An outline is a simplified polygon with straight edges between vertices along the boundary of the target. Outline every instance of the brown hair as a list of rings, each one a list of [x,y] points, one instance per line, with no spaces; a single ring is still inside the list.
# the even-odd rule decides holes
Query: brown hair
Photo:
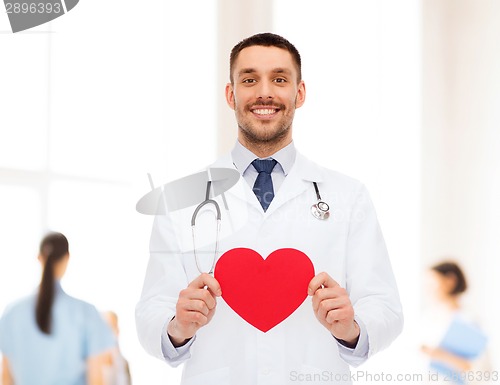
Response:
[[[467,287],[467,282],[464,274],[461,268],[456,263],[452,262],[444,262],[435,265],[430,269],[446,277],[455,277],[455,285],[448,294],[453,295],[457,295],[462,293],[466,291]]]
[[[275,47],[287,50],[291,54],[297,68],[298,74],[297,83],[302,79],[301,70],[301,57],[294,45],[284,38],[278,35],[271,33],[260,33],[247,38],[241,41],[236,45],[233,48],[230,55],[230,80],[233,84],[233,74],[234,64],[240,52],[245,48],[255,46]]]
[[[40,285],[37,299],[35,312],[37,325],[42,332],[49,335],[51,331],[52,309],[55,293],[55,284],[54,267],[56,263],[69,253],[68,241],[64,235],[60,233],[50,233],[43,238],[40,247],[40,256],[43,258],[44,266]]]

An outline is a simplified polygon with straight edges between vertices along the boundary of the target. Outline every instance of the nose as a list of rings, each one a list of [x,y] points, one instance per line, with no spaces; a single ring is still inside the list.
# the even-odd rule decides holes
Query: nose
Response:
[[[274,95],[273,94],[273,89],[272,84],[268,81],[263,80],[259,82],[259,86],[257,88],[257,95],[256,95],[258,99],[272,99]]]

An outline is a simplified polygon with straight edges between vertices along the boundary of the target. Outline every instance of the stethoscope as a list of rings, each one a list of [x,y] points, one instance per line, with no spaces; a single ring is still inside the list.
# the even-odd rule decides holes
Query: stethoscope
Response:
[[[195,209],[192,216],[191,222],[193,246],[193,252],[195,259],[196,266],[200,274],[204,273],[200,266],[196,246],[196,239],[195,235],[196,219],[199,212],[205,205],[214,205],[216,212],[216,232],[214,253],[211,266],[208,274],[212,275],[217,257],[219,245],[219,240],[221,221],[221,211],[218,202],[210,198],[211,181],[207,182],[205,199]],[[330,215],[330,209],[328,204],[324,201],[322,199],[316,182],[311,182],[313,183],[317,199],[316,203],[312,205],[310,211],[315,218],[321,220],[327,220]]]
[[[316,182],[312,182],[314,186],[317,198],[317,203],[312,205],[311,208],[311,212],[314,217],[320,220],[326,220],[329,218],[330,214],[329,209],[329,205],[321,199],[320,192],[319,194],[319,189]]]
[[[195,224],[197,215],[201,208],[205,206],[210,204],[214,206],[216,210],[216,237],[214,253],[212,264],[208,274],[213,275],[213,271],[215,266],[215,262],[217,258],[218,250],[220,229],[221,219],[221,213],[219,205],[216,201],[210,198],[210,193],[211,181],[207,181],[205,200],[198,205],[193,213],[191,221],[192,234],[193,246],[193,251],[197,268],[201,275],[204,271],[200,267],[198,258],[196,250],[195,231]]]

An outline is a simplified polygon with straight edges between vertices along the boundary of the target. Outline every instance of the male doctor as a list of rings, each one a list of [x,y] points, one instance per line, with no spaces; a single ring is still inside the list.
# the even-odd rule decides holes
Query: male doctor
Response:
[[[274,251],[283,248],[293,248],[307,255],[316,270],[307,287],[307,298],[292,314],[266,332],[259,330],[240,316],[226,303],[220,283],[211,275],[199,272],[194,261],[193,248],[186,247],[184,240],[190,238],[191,226],[179,216],[159,215],[155,218],[150,245],[151,254],[142,294],[136,309],[136,319],[139,338],[147,352],[175,366],[185,362],[182,384],[246,385],[267,384],[273,385],[305,383],[328,384],[351,383],[349,365],[357,366],[392,342],[402,330],[403,318],[398,292],[385,245],[372,203],[364,186],[356,180],[314,164],[296,151],[292,138],[292,126],[295,110],[305,103],[306,89],[301,76],[301,58],[295,47],[281,36],[264,32],[250,37],[235,45],[230,56],[230,80],[225,91],[227,103],[234,110],[238,128],[238,140],[230,154],[218,160],[212,167],[234,168],[242,175],[236,186],[226,193],[231,221],[222,219],[220,255],[234,248],[250,248],[265,258]],[[322,200],[329,203],[331,212],[328,219],[319,219],[311,214],[311,205],[318,200],[314,182],[320,192]],[[276,304],[287,299],[268,294]],[[261,284],[248,280],[248,286]]]

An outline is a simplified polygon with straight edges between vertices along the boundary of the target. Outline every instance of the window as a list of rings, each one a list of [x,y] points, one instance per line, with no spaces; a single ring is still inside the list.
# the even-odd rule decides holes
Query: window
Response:
[[[151,173],[157,186],[196,170],[214,160],[216,151],[216,76],[216,11],[211,2],[198,0],[183,2],[146,1],[139,3],[110,2],[80,3],[66,16],[28,31],[15,34],[0,34],[2,52],[0,106],[0,227],[2,233],[0,245],[0,312],[10,302],[33,291],[39,282],[41,270],[36,260],[40,239],[48,229],[64,232],[70,241],[71,262],[62,284],[69,293],[92,303],[102,310],[113,310],[118,313],[121,330],[121,347],[131,366],[134,382],[155,385],[180,378],[180,373],[148,356],[139,345],[135,331],[134,308],[140,294],[149,253],[148,248],[152,218],[136,213],[136,201],[150,189],[147,173]],[[1,30],[8,30],[7,20],[2,20]]]

